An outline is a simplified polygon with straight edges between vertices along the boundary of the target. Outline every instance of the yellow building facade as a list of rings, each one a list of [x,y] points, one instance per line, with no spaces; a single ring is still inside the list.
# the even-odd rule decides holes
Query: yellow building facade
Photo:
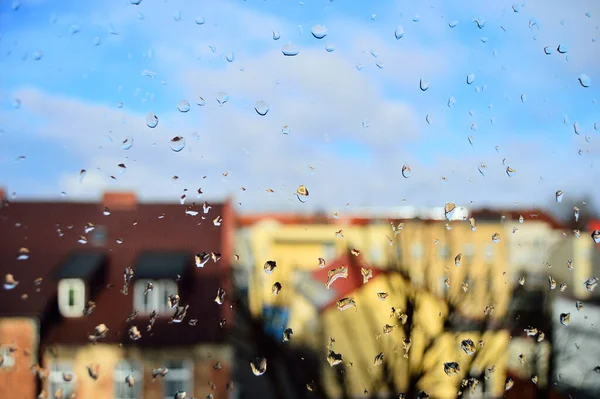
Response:
[[[265,307],[287,308],[286,326],[294,329],[293,341],[308,345],[323,353],[325,384],[331,397],[340,397],[342,391],[336,366],[331,367],[325,360],[329,350],[342,355],[346,389],[353,395],[363,395],[365,390],[385,392],[391,381],[382,382],[384,367],[375,365],[375,356],[382,353],[393,373],[393,386],[400,390],[406,390],[410,375],[419,374],[417,385],[436,398],[455,397],[462,377],[488,374],[486,389],[490,394],[501,396],[504,389],[506,353],[509,338],[507,331],[448,331],[448,312],[459,313],[461,317],[474,320],[492,319],[499,322],[506,314],[510,293],[507,274],[506,238],[500,222],[475,222],[475,229],[468,220],[455,220],[448,223],[442,220],[369,221],[365,219],[292,222],[288,219],[263,217],[244,227],[249,230],[249,244],[254,263],[250,273],[249,286],[250,306],[254,315],[264,315]],[[339,256],[350,252],[358,256],[366,266],[381,271],[365,284],[348,293],[357,303],[356,309],[338,310],[334,302],[341,299],[328,294],[324,281],[306,283],[319,269],[319,258],[326,259],[326,270]],[[412,326],[408,359],[404,355],[405,326],[399,316],[408,310],[409,302],[414,309],[412,320],[406,323]],[[475,355],[467,355],[461,348],[461,341],[470,338],[477,346]],[[458,362],[461,371],[451,377],[444,373],[444,362]],[[271,274],[264,273],[264,262],[274,260],[277,266]],[[281,284],[281,291],[275,296],[271,287],[277,282]],[[385,324],[394,328],[392,332],[384,333]],[[377,293],[389,294],[383,301]],[[392,306],[397,312],[396,316],[391,315]]]

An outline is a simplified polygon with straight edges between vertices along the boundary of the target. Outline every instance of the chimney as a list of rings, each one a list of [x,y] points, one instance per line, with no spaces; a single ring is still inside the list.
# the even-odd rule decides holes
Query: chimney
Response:
[[[103,196],[102,207],[107,208],[111,211],[118,211],[135,210],[138,204],[136,194],[133,192],[105,192]]]

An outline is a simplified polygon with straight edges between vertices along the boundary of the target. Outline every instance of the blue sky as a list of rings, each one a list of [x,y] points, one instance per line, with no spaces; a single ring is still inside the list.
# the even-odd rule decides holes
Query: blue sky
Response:
[[[96,2],[56,2],[40,0],[22,0],[15,11],[7,1],[0,8],[0,182],[16,198],[96,199],[105,189],[136,190],[145,200],[177,200],[184,189],[194,191],[201,186],[209,200],[231,195],[242,204],[238,210],[324,208],[341,210],[349,203],[356,206],[390,206],[402,203],[419,206],[440,205],[447,201],[480,206],[551,206],[555,190],[562,189],[567,200],[585,194],[599,196],[600,131],[599,22],[600,6],[592,0],[567,4],[557,1],[506,2],[434,1],[418,4],[406,1],[351,2],[339,1],[245,1],[201,2],[143,0],[137,7],[128,0]],[[292,194],[300,183],[308,186],[311,196],[307,204],[299,204]],[[187,146],[178,154],[170,150],[169,139],[183,135]],[[285,57],[280,50],[290,41],[300,51],[296,57]],[[311,35],[312,26],[325,25],[329,34],[320,40]],[[265,101],[271,110],[264,117],[253,110],[256,101]],[[145,126],[147,113],[155,113],[160,120],[155,130]],[[183,114],[176,109],[180,100],[189,101],[191,110]],[[577,80],[582,73],[592,79],[590,87],[582,87]],[[134,139],[134,147],[125,151],[120,144],[127,136]],[[220,106],[216,101],[219,92],[227,92],[230,101]],[[400,176],[403,163],[414,171],[408,180]],[[507,165],[518,171],[514,178],[505,175]],[[420,90],[419,80],[430,82],[427,91]],[[482,162],[488,166],[484,177],[477,170]],[[401,25],[404,36],[397,40],[394,33]],[[89,171],[83,181],[78,178],[81,168]],[[128,171],[119,175],[119,163],[125,163]],[[569,48],[563,55],[557,51],[559,44]],[[273,30],[278,30],[282,38],[273,41]],[[472,84],[465,82],[468,74],[476,76]],[[201,96],[206,105],[197,105]]]

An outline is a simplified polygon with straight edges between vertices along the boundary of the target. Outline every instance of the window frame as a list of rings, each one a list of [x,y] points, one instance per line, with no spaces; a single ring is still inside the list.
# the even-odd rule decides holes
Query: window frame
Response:
[[[65,317],[72,318],[83,317],[83,312],[86,304],[87,290],[86,284],[82,279],[74,278],[69,278],[65,279],[61,279],[58,284],[58,306],[61,314]],[[74,305],[70,304],[70,299],[71,292],[74,292]]]
[[[143,386],[144,382],[143,363],[138,361],[125,359],[121,359],[115,366],[113,374],[113,395],[114,399],[139,399],[143,397]],[[126,391],[130,390],[133,396],[123,397],[125,396],[119,396],[118,388],[120,385],[124,385]],[[132,388],[127,385],[125,380],[130,373],[134,376],[135,383]]]
[[[169,279],[159,279],[155,280],[137,280],[134,284],[134,308],[138,311],[139,315],[150,315],[154,310],[161,315],[171,313],[172,309],[168,305],[168,296],[174,294],[179,294],[179,287],[176,281]],[[148,282],[152,283],[153,289],[147,295],[143,295]],[[161,295],[165,299],[161,302]]]
[[[76,393],[76,388],[77,376],[74,371],[74,362],[69,360],[58,360],[51,363],[47,380],[48,395],[53,398],[55,393],[61,386],[63,389],[63,398],[70,398],[73,393]],[[70,373],[73,377],[71,381],[64,381],[63,376],[64,371]],[[70,391],[64,391],[64,386],[69,387]]]
[[[186,359],[181,360],[179,359],[171,359],[166,361],[164,365],[170,371],[163,377],[162,392],[164,399],[172,399],[176,392],[166,392],[167,382],[178,381],[183,381],[185,386],[184,390],[189,396],[194,390],[194,365],[193,361]],[[181,368],[175,368],[169,367],[170,363],[174,363],[176,362],[181,362],[182,366]]]

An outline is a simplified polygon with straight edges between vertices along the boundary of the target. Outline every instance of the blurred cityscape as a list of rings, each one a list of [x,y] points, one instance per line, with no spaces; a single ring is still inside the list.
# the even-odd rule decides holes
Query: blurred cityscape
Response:
[[[541,209],[478,209],[445,202],[438,208],[350,209],[346,212],[305,214],[282,213],[236,214],[232,200],[181,199],[181,203],[142,203],[133,192],[106,192],[99,202],[30,202],[8,200],[3,191],[0,212],[0,272],[4,281],[0,299],[0,398],[293,398],[600,398],[600,291],[596,290],[600,273],[600,223],[584,205],[572,207],[562,217]]]

